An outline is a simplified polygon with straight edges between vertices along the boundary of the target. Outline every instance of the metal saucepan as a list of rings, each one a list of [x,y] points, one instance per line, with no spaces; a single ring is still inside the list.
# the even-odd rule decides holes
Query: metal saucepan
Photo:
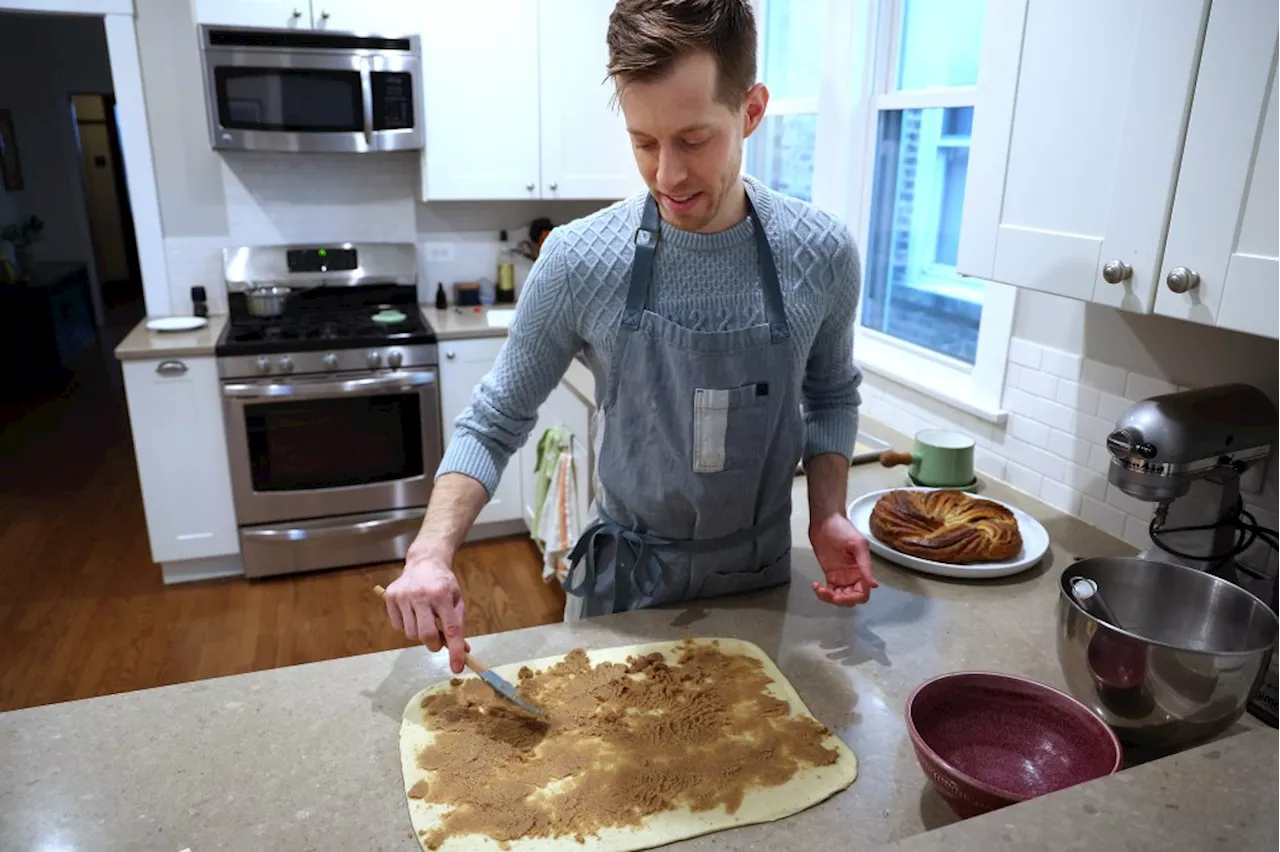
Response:
[[[278,316],[284,312],[285,306],[292,289],[287,286],[271,284],[249,286],[244,292],[249,315],[261,317]]]
[[[1230,582],[1183,565],[1133,557],[1105,557],[1080,560],[1064,568],[1059,584],[1057,650],[1069,691],[1108,723],[1125,745],[1160,749],[1185,747],[1223,732],[1242,715],[1261,678],[1280,629],[1276,616],[1261,600]],[[1073,595],[1072,584],[1081,577],[1093,581],[1121,628],[1096,617]]]

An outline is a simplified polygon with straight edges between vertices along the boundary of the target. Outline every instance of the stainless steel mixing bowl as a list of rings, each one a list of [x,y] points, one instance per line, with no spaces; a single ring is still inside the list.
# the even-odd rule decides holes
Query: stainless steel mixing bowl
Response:
[[[1163,749],[1184,747],[1222,732],[1241,716],[1262,675],[1277,639],[1278,619],[1261,600],[1232,583],[1182,565],[1134,557],[1107,557],[1080,560],[1067,567],[1061,575],[1058,605],[1058,655],[1070,692],[1107,722],[1125,745]],[[1072,595],[1070,583],[1077,576],[1093,580],[1121,626],[1115,628],[1089,614]]]

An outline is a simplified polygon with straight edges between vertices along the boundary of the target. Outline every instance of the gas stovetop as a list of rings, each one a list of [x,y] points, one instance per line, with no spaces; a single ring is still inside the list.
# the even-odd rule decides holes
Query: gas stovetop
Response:
[[[272,317],[250,316],[243,293],[229,293],[229,321],[216,347],[217,356],[263,355],[302,352],[326,352],[345,349],[436,343],[435,331],[423,320],[417,303],[416,288],[393,285],[370,285],[356,287],[324,288],[292,293],[283,315]]]

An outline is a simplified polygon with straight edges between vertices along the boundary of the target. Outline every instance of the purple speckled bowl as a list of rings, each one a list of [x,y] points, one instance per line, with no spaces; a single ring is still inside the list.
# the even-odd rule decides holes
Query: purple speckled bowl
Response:
[[[1018,676],[984,672],[957,672],[938,676],[916,687],[906,703],[907,727],[920,765],[941,795],[961,818],[966,818],[1116,772],[1122,764],[1121,746],[1111,729],[1084,705],[1058,690]]]

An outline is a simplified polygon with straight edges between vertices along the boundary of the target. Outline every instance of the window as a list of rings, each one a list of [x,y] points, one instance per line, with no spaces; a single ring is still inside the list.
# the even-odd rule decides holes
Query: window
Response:
[[[997,422],[1013,314],[1015,288],[959,276],[957,268],[971,138],[979,107],[976,96],[986,0],[754,0],[760,27],[761,77],[771,92],[765,119],[747,143],[744,169],[775,189],[841,214],[853,229],[862,255],[863,283],[855,348],[862,367],[947,401],[975,415]]]
[[[823,22],[829,0],[755,0],[759,24],[761,78],[770,91],[770,100],[764,120],[748,142],[745,160],[746,171],[774,189],[806,201],[812,201],[819,90],[823,73],[822,60]]]

